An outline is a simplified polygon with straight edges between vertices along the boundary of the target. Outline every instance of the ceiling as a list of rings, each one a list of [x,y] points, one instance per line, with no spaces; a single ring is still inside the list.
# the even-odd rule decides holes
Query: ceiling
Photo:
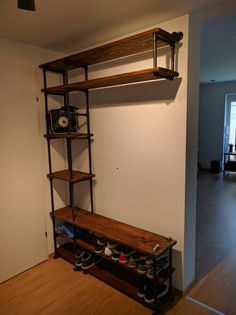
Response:
[[[224,1],[222,0],[104,0],[35,0],[36,4],[36,11],[28,11],[17,9],[17,0],[0,0],[0,37],[11,39],[67,54],[116,38],[151,27],[165,21],[203,8],[211,4],[214,9],[216,1]],[[232,59],[234,57],[236,49],[236,20],[233,16],[228,22],[222,18],[222,21],[208,23],[203,26],[201,69],[201,82],[208,82],[211,80],[231,80],[236,79],[235,73],[236,61],[234,66]]]

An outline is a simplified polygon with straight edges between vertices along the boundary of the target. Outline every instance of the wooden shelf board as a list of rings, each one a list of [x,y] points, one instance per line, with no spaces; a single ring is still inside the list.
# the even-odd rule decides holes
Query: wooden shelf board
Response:
[[[51,139],[64,138],[81,139],[85,139],[89,138],[93,136],[93,134],[83,133],[73,132],[75,133],[61,133],[53,134],[49,133],[45,135],[46,138]]]
[[[43,92],[50,93],[61,93],[74,91],[79,90],[85,90],[97,88],[107,87],[116,85],[120,85],[141,82],[155,80],[166,78],[174,79],[174,77],[178,77],[179,73],[166,68],[156,67],[157,68],[152,68],[115,75],[84,81],[58,86],[46,88],[42,89]]]
[[[128,246],[138,251],[146,254],[153,257],[161,255],[162,253],[176,244],[176,240],[170,240],[160,235],[134,227],[124,223],[96,214],[92,214],[88,211],[82,209],[74,208],[76,213],[76,217],[73,222],[72,215],[72,208],[68,207],[64,207],[55,211],[53,215],[57,218],[78,226],[114,241],[125,246],[129,245]],[[160,249],[154,253],[153,249],[157,243],[160,245]]]
[[[69,170],[60,170],[62,171],[57,171],[47,175],[49,176],[47,177],[68,181],[73,183],[78,182],[80,182],[86,180],[88,180],[95,176],[94,174],[90,174],[85,172],[79,171],[75,171],[74,169],[71,173]]]
[[[147,51],[152,50],[153,46],[153,34],[156,32],[161,39],[157,39],[157,48],[162,47],[179,41],[181,38],[178,39],[171,34],[165,31],[160,28],[155,28],[150,30],[131,36],[100,46],[65,57],[57,60],[40,65],[41,68],[48,70],[61,72],[70,70],[85,66],[103,62]]]

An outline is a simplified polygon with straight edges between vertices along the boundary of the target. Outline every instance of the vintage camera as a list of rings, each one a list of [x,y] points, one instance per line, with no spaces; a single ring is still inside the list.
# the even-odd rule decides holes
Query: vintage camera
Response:
[[[77,108],[73,106],[64,106],[59,109],[54,109],[49,111],[49,120],[50,128],[52,133],[57,133],[74,132],[78,131],[79,128],[78,123],[78,117]]]

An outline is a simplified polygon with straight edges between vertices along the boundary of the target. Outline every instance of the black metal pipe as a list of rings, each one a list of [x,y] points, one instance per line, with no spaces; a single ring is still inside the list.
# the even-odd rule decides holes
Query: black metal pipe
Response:
[[[175,65],[175,44],[172,44],[171,47],[171,70],[174,71]]]
[[[86,103],[86,107],[87,125],[87,133],[90,134],[90,124],[89,103],[89,94],[88,90],[85,91]],[[89,136],[88,138],[88,144],[89,162],[89,173],[92,174],[92,165],[91,140]],[[93,179],[91,178],[89,182],[90,182],[90,197],[91,209],[91,213],[94,213],[94,209],[93,194]],[[88,80],[88,66],[86,66],[84,67],[85,75],[85,80]]]
[[[172,247],[170,247],[169,250],[169,267],[172,268]],[[172,273],[171,271],[169,278],[169,293],[171,293],[172,289]]]
[[[157,33],[153,33],[153,68],[156,68],[157,66]]]

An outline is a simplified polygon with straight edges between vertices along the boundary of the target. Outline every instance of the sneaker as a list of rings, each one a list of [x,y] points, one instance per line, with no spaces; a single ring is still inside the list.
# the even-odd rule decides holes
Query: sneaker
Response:
[[[166,269],[167,268],[169,264],[165,262],[166,263],[157,264],[156,271],[156,276],[158,276],[161,271]],[[152,267],[148,269],[146,276],[150,279],[153,279],[154,277],[154,268],[152,265]]]
[[[148,283],[147,281],[143,280],[142,279],[138,288],[137,295],[141,298],[143,298],[147,289],[149,284]]]
[[[113,249],[118,246],[118,244],[114,242],[109,240],[107,243],[107,247],[110,249]]]
[[[104,254],[107,256],[112,256],[114,252],[114,250],[110,248],[106,247],[105,246]]]
[[[169,286],[165,285],[166,284],[161,284],[158,289],[157,292],[157,299],[159,299],[166,295],[167,294],[169,290]]]
[[[146,261],[141,261],[140,263],[139,261],[138,268],[138,273],[141,274],[145,274],[147,271],[147,266],[145,262]]]
[[[108,240],[107,239],[103,237],[99,237],[97,240],[97,244],[103,246],[105,246],[107,244]]]
[[[101,254],[104,250],[104,246],[100,245],[96,245],[94,251],[96,254]]]
[[[147,285],[145,289],[144,296],[144,301],[149,304],[154,302],[155,300],[155,296],[154,289],[153,285]]]
[[[114,252],[120,254],[121,254],[122,251],[124,247],[125,246],[119,245],[118,246],[114,248]]]
[[[152,279],[154,278],[154,268],[152,268],[154,267],[150,268],[147,270],[147,275],[146,273],[147,278]],[[157,269],[156,272],[156,276],[158,276],[158,275],[161,270],[159,269]]]
[[[136,250],[126,247],[123,248],[121,253],[124,255],[129,256],[135,253],[136,251]]]
[[[85,262],[83,262],[81,268],[84,270],[86,270],[98,264],[102,259],[103,258],[97,255],[91,255],[91,257]]]
[[[75,266],[77,267],[81,267],[82,263],[82,258],[85,253],[85,251],[79,248],[76,250],[75,257]]]
[[[112,260],[117,261],[119,261],[120,254],[114,252],[112,256]]]
[[[142,258],[141,257],[140,253],[136,252],[130,255],[130,260],[133,261],[138,261]]]
[[[130,259],[128,265],[128,267],[132,268],[136,268],[137,266],[137,262]]]
[[[129,260],[127,256],[123,254],[120,254],[119,258],[119,262],[122,264],[126,264]]]
[[[75,259],[80,259],[82,255],[83,255],[85,251],[82,249],[78,248],[76,251],[75,255]]]
[[[147,257],[145,260],[147,265],[152,265],[153,263],[153,258],[148,256]]]

